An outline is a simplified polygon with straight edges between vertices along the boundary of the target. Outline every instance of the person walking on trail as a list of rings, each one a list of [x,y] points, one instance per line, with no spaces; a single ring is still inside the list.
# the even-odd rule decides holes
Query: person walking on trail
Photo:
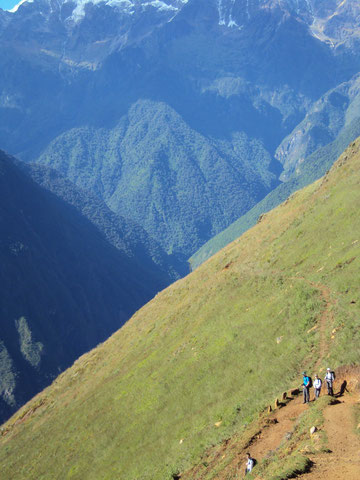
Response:
[[[303,403],[309,403],[310,399],[310,389],[312,385],[312,382],[311,377],[310,377],[305,373],[307,372],[303,372]]]
[[[325,376],[325,380],[327,385],[327,389],[328,395],[333,396],[334,396],[333,389],[333,383],[335,379],[335,375],[333,371],[332,372],[330,368],[327,368],[327,371]]]
[[[314,383],[313,383],[315,395],[315,401],[318,397],[319,398],[321,390],[322,385],[322,381],[321,380],[318,376],[319,375],[315,375],[314,379]]]
[[[245,471],[245,475],[253,470],[254,464],[255,466],[256,461],[255,459],[251,457],[250,453],[249,452],[245,455],[247,455],[247,461]]]

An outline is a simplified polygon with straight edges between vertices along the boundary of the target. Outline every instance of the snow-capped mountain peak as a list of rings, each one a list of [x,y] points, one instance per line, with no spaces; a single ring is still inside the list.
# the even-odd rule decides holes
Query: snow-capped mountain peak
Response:
[[[143,11],[150,8],[162,12],[176,14],[188,0],[21,0],[14,8],[8,11],[13,13],[17,12],[21,6],[33,3],[38,4],[40,7],[44,6],[52,11],[56,11],[66,3],[74,5],[71,17],[74,21],[78,21],[84,17],[85,13],[85,9],[87,4],[109,6],[115,8],[125,14],[131,15],[138,11]]]
[[[13,8],[9,10],[9,12],[14,13],[18,10],[20,6],[26,2],[27,3],[31,3],[34,1],[32,0],[22,0],[17,4],[13,7]]]

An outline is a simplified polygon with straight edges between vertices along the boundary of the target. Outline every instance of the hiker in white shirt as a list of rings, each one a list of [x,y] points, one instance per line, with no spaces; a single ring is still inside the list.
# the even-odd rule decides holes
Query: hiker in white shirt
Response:
[[[251,453],[247,453],[247,462],[245,471],[245,475],[251,472],[255,464],[255,459],[252,458],[250,454]]]
[[[333,370],[332,372],[330,368],[327,368],[327,372],[325,376],[325,380],[327,385],[327,389],[328,395],[334,396],[333,395],[333,383],[335,379],[335,376]]]
[[[322,385],[322,381],[321,380],[318,376],[319,375],[315,375],[313,385],[315,393],[315,401],[320,395]]]

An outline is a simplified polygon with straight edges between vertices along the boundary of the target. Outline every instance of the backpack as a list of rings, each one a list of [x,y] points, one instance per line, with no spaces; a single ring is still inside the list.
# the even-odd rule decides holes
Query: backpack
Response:
[[[331,372],[333,376],[333,380],[335,380],[335,373],[336,372],[332,371]]]
[[[309,381],[308,387],[311,388],[313,385],[312,378],[309,376],[307,376],[307,377]]]

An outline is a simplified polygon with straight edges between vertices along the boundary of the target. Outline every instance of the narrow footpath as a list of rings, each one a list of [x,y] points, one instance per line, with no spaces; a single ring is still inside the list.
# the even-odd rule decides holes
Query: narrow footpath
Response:
[[[310,473],[304,474],[299,477],[303,480],[360,480],[360,435],[355,434],[355,421],[353,411],[354,405],[360,400],[359,395],[354,394],[352,395],[345,394],[341,399],[341,403],[327,407],[324,412],[325,420],[325,430],[328,440],[328,447],[332,453],[320,454],[310,457],[314,464]]]
[[[338,404],[327,406],[324,411],[325,422],[324,427],[328,441],[329,453],[319,453],[308,456],[313,463],[310,473],[300,475],[297,477],[306,480],[360,480],[360,435],[355,434],[355,419],[353,409],[355,404],[360,402],[360,393],[341,395]],[[307,407],[302,402],[302,394],[287,403],[286,407],[274,411],[270,416],[270,420],[276,421],[267,428],[263,430],[259,436],[249,447],[252,456],[259,460],[266,457],[279,447],[287,433],[292,431],[295,421]],[[316,326],[319,333],[319,346],[318,357],[314,370],[318,372],[329,354],[329,337],[328,331],[334,321],[332,309],[333,303],[329,288],[324,284],[311,283],[311,286],[319,291],[324,302],[324,308]],[[218,480],[224,480],[230,478],[242,478],[241,471],[239,477],[239,467],[234,464],[215,477]],[[294,277],[293,280],[307,281],[303,278]],[[339,378],[335,385],[340,386]],[[326,388],[323,383],[323,395]],[[245,452],[241,452],[242,458]]]

